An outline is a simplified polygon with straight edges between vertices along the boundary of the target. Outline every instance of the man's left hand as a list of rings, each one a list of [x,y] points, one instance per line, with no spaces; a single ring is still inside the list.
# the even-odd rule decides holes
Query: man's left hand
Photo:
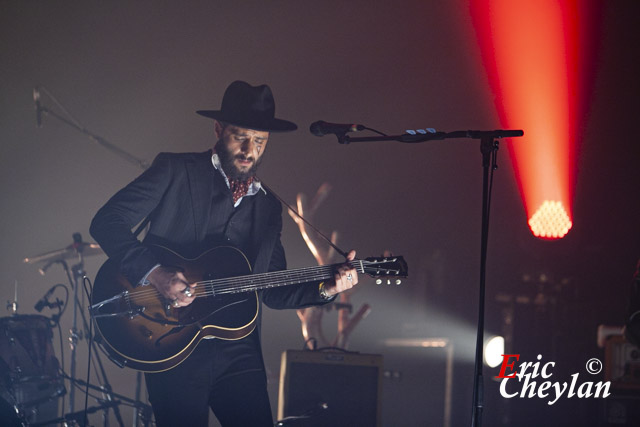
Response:
[[[351,250],[347,255],[347,262],[339,267],[335,272],[333,280],[325,284],[325,291],[328,296],[332,296],[352,288],[358,283],[358,274],[356,269],[349,264],[349,262],[355,259],[356,254],[356,250]]]

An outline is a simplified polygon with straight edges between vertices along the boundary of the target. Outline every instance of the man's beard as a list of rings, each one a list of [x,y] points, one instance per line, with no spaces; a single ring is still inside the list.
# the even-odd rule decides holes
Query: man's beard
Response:
[[[247,157],[242,154],[232,155],[222,141],[221,139],[216,144],[214,148],[219,157],[222,168],[229,179],[234,179],[242,181],[246,181],[251,177],[255,176],[258,166],[261,162],[262,156],[257,160],[252,157]],[[239,170],[234,163],[235,159],[252,160],[253,162],[252,166],[245,172]]]

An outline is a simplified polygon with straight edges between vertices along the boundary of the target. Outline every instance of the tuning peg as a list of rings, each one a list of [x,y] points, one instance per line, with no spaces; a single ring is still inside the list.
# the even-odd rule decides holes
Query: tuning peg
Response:
[[[394,282],[395,285],[399,285],[403,282],[399,279],[396,279]],[[383,283],[383,280],[381,279],[376,279],[375,283],[379,285]],[[391,285],[391,280],[387,279],[386,283],[387,285]]]

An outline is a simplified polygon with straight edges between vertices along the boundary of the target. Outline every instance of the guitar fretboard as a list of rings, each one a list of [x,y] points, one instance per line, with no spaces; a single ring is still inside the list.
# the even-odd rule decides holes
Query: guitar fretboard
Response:
[[[205,295],[215,295],[247,292],[276,287],[286,286],[315,281],[329,280],[334,277],[334,272],[341,264],[333,264],[335,265],[318,266],[256,274],[240,276],[229,278],[210,280],[198,282],[197,285],[202,287],[205,291]],[[367,269],[374,269],[367,266],[368,261],[360,260],[355,260],[348,263],[359,272],[364,274],[368,272]],[[202,295],[199,291],[197,295]]]

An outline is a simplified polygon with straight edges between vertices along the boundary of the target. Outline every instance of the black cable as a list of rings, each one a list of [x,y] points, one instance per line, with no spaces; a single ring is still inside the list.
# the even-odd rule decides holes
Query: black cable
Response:
[[[384,133],[368,127],[364,126],[363,125],[363,129],[371,131],[376,133],[382,136],[388,136],[388,135]]]
[[[57,326],[59,335],[60,347],[61,351],[60,352],[61,363],[59,367],[59,370],[62,374],[63,379],[64,377],[64,346],[63,342],[61,326],[59,322],[58,321]],[[62,398],[62,404],[63,412],[64,412],[66,397],[66,393],[65,393]]]
[[[93,319],[91,318],[89,322],[89,336],[88,357],[87,374],[86,383],[85,398],[84,417],[83,426],[87,427],[86,426],[88,422],[88,412],[87,414],[88,407],[89,387],[92,350],[93,336],[92,332],[93,326]],[[83,283],[84,289],[89,301],[91,300],[90,293],[87,288],[87,283],[92,289],[92,285],[90,280],[87,276],[83,276]]]
[[[487,218],[490,218],[490,211],[492,198],[492,194],[494,173],[498,169],[497,160],[497,153],[499,145],[498,141],[494,139],[493,143],[493,147],[491,161],[491,165],[489,179],[489,184],[487,206],[486,211]],[[486,226],[487,236],[489,231],[489,222]]]

